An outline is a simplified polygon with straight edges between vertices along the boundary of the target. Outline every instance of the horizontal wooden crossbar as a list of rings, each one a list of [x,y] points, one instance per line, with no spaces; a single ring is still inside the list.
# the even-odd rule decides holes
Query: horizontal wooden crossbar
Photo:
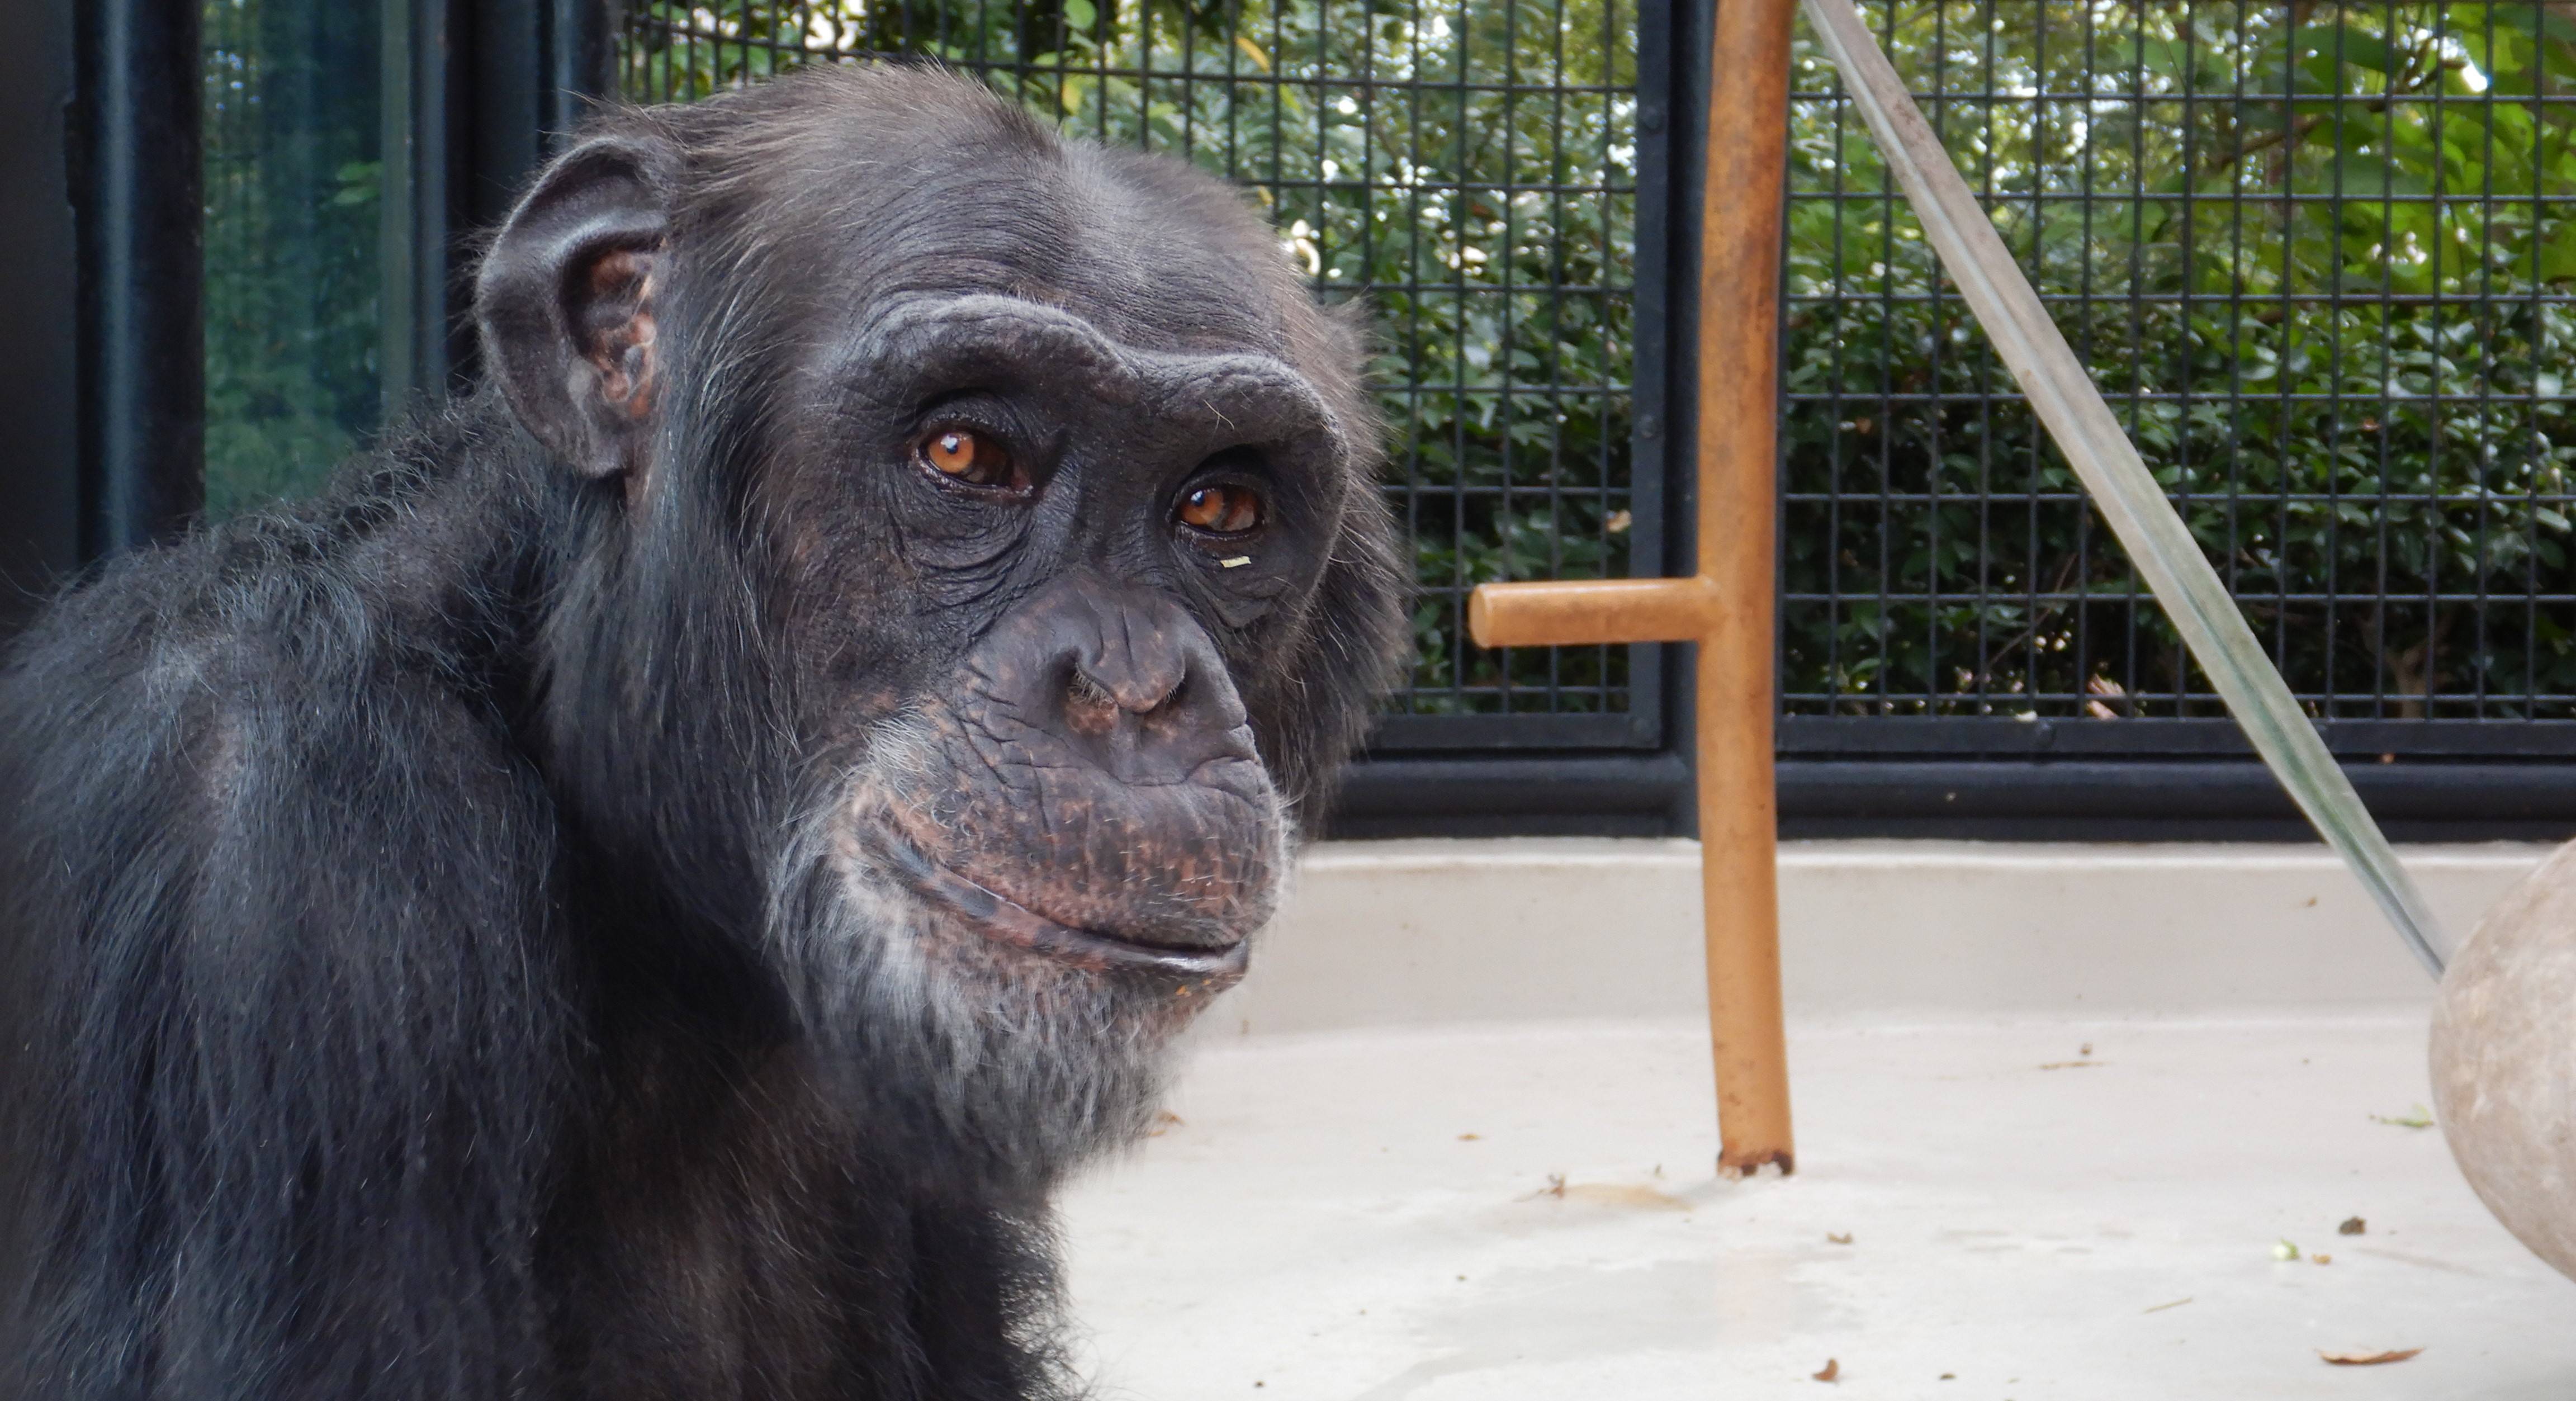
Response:
[[[1718,612],[1720,594],[1713,581],[1701,575],[1681,578],[1535,582],[1481,585],[1472,592],[1468,612],[1469,632],[1478,645],[1486,647],[1699,641],[1707,635]]]

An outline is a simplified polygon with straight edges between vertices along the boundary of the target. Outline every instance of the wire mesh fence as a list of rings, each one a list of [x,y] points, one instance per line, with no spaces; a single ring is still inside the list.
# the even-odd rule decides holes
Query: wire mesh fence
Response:
[[[2562,6],[2518,0],[2461,4],[2080,0],[1864,0],[1864,12],[2294,687],[2320,720],[2554,720],[2576,716],[2576,586],[2568,555],[2576,408],[2566,380],[2576,323],[2576,22]],[[1783,707],[1790,716],[2216,717],[2223,712],[1951,292],[1818,49],[1803,47],[1794,84],[1784,339]]]
[[[2545,1],[2331,4],[2302,0],[1862,0],[1873,25],[2296,689],[2324,721],[2576,719],[2576,587],[2568,556],[2576,421],[2565,379],[2576,286],[2576,21]],[[1610,576],[1657,568],[1630,452],[1638,322],[1637,16],[1629,0],[915,1],[690,6],[658,0],[629,12],[620,49],[624,92],[639,99],[691,98],[814,59],[930,58],[970,72],[1076,132],[1180,154],[1247,187],[1327,297],[1367,296],[1384,334],[1378,373],[1397,451],[1389,492],[1412,535],[1422,593],[1413,684],[1400,712],[1564,717],[1645,707],[1625,648],[1484,654],[1464,642],[1464,595],[1485,579]],[[1802,44],[1793,89],[1783,342],[1782,710],[1791,718],[2217,718],[2222,710],[1950,291],[1819,51]]]
[[[1465,641],[1465,595],[1479,581],[1629,574],[1637,536],[1630,449],[1636,268],[1636,16],[1628,0],[835,0],[699,6],[655,0],[631,8],[620,39],[620,88],[634,100],[692,99],[813,60],[930,59],[975,75],[1065,129],[1110,142],[1170,152],[1239,183],[1262,207],[1324,297],[1369,299],[1383,348],[1374,370],[1394,442],[1387,494],[1410,534],[1421,594],[1413,625],[1418,656],[1399,713],[1525,717],[1546,718],[1628,712],[1637,704],[1626,647],[1483,653]]]
[[[325,0],[208,0],[201,6],[207,509],[215,517],[317,488],[331,467],[377,426],[383,406],[379,376],[380,44],[377,9]]]

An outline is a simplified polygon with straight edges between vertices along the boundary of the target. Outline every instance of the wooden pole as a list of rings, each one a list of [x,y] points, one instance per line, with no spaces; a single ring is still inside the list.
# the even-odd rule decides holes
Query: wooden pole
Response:
[[[1778,952],[1774,735],[1777,307],[1793,0],[1717,0],[1713,40],[1698,314],[1698,554],[1717,605],[1697,654],[1697,773],[1712,1040],[1721,1129],[1720,1171],[1739,1176],[1769,1165],[1794,1170]]]
[[[1702,845],[1706,960],[1724,1175],[1794,1169],[1778,956],[1773,745],[1776,516],[1775,443],[1778,270],[1787,126],[1786,99],[1793,0],[1718,0],[1712,55],[1698,320],[1698,568],[1691,578],[1484,585],[1475,591],[1469,613],[1470,632],[1481,646],[1696,641],[1697,804]]]

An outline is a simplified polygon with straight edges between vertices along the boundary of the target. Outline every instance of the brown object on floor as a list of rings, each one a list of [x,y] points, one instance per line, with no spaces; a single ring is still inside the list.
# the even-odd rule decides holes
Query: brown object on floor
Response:
[[[2353,1352],[2319,1352],[2320,1357],[2329,1364],[2339,1366],[2370,1366],[2399,1362],[2413,1358],[2425,1350],[2421,1347],[2367,1353]]]
[[[2576,1278],[2576,1021],[2568,1013],[2576,1004],[2576,843],[2562,848],[2491,907],[2451,961],[2437,997],[2429,1043],[2436,1117],[2460,1169],[2483,1202],[2515,1237],[2559,1271]]]

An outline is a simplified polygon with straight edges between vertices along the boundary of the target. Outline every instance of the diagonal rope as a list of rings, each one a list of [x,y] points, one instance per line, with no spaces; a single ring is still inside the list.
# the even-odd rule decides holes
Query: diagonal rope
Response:
[[[2269,768],[2366,888],[2414,955],[2438,978],[2447,946],[2420,893],[2237,608],[2235,602],[2055,325],[1850,0],[1801,0],[1810,21],[1943,263],[1999,354],[2216,689]]]

